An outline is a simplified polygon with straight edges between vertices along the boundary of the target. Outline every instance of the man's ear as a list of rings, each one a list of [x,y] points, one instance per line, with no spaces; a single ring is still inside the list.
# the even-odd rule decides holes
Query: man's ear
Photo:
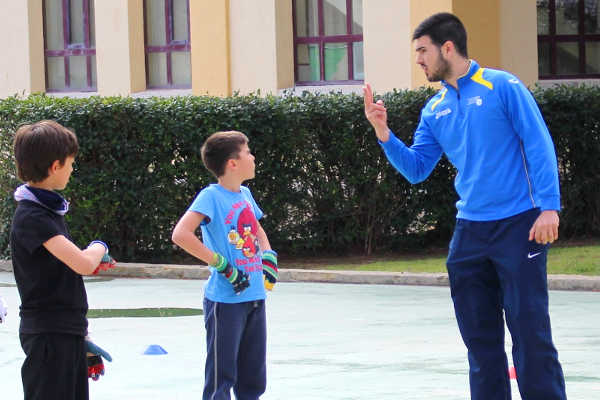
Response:
[[[455,52],[455,47],[453,42],[449,40],[448,40],[442,44],[441,47],[441,51],[444,56],[448,57],[451,53]]]

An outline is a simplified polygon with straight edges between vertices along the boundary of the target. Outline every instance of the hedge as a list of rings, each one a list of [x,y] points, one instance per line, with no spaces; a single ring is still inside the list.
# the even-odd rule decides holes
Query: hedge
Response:
[[[456,195],[453,188],[454,169],[444,157],[424,184],[411,185],[389,165],[363,113],[362,97],[356,95],[304,93],[300,96],[262,96],[142,98],[118,97],[75,99],[33,95],[25,98],[15,97],[0,100],[0,194],[4,204],[0,209],[0,253],[8,256],[8,233],[14,205],[11,194],[19,183],[15,177],[11,146],[14,132],[19,125],[43,119],[53,119],[75,131],[80,141],[80,152],[76,160],[76,169],[64,194],[72,202],[67,221],[75,242],[81,247],[97,237],[107,241],[116,259],[123,261],[173,262],[183,255],[170,241],[171,231],[198,191],[215,180],[201,164],[199,147],[213,131],[234,129],[247,133],[257,164],[256,178],[247,183],[267,217],[262,222],[274,248],[285,254],[368,254],[404,248],[421,248],[448,241],[454,224]],[[600,182],[598,169],[600,89],[587,87],[558,87],[534,92],[555,140],[561,174],[563,210],[561,220],[561,234],[566,237],[599,236],[600,201],[595,191]],[[428,88],[414,91],[395,91],[382,95],[388,109],[389,125],[402,140],[410,143],[423,105],[434,92]]]

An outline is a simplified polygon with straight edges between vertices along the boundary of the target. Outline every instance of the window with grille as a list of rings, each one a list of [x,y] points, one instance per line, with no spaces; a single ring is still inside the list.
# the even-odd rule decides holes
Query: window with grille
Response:
[[[144,4],[145,20],[145,39],[147,82],[148,88],[191,88],[191,62],[189,16],[189,0],[145,0]]]
[[[540,79],[600,78],[600,0],[537,0],[538,61]]]
[[[293,0],[294,39],[295,55],[295,80],[297,85],[314,85],[360,83],[364,80],[363,43],[362,0]]]
[[[97,86],[96,79],[96,61],[94,11],[94,1],[88,0],[44,0],[44,37],[46,72],[46,88],[48,92],[59,91],[95,91]]]

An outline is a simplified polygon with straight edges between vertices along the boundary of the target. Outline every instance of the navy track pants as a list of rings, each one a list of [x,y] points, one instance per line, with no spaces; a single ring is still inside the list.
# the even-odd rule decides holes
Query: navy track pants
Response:
[[[206,330],[207,348],[207,355],[205,367],[205,382],[203,394],[203,400],[230,400],[232,388],[237,400],[258,400],[266,389],[266,317],[264,300],[260,300],[233,304],[215,302],[204,298],[204,317]]]
[[[512,352],[520,394],[523,400],[566,400],[564,377],[552,339],[548,305],[548,295],[546,265],[548,247],[528,240],[529,231],[540,212],[538,208],[498,221],[472,221],[458,219],[450,245],[447,266],[457,322],[469,354],[471,400],[502,400],[511,399],[511,393],[505,344],[503,311],[513,341]]]
[[[24,400],[40,400],[49,399],[72,400],[89,400],[86,348],[84,337],[70,334],[58,333],[21,334],[20,338],[21,344],[26,357],[21,370],[24,396]],[[6,398],[4,394],[2,398]]]

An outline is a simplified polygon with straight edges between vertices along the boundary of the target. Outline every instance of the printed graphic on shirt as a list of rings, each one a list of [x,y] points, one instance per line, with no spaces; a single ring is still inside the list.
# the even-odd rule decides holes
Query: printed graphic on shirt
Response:
[[[252,272],[256,270],[262,269],[262,264],[260,256],[257,256],[260,250],[257,235],[258,227],[258,223],[250,205],[247,201],[241,201],[233,204],[232,208],[228,213],[225,221],[225,225],[229,225],[229,230],[227,234],[227,240],[230,245],[241,251],[244,258],[236,258],[234,261],[237,267],[244,267],[246,272]],[[233,218],[240,208],[242,209],[237,218],[237,223],[234,223]],[[255,266],[247,266],[252,264],[259,264]]]

